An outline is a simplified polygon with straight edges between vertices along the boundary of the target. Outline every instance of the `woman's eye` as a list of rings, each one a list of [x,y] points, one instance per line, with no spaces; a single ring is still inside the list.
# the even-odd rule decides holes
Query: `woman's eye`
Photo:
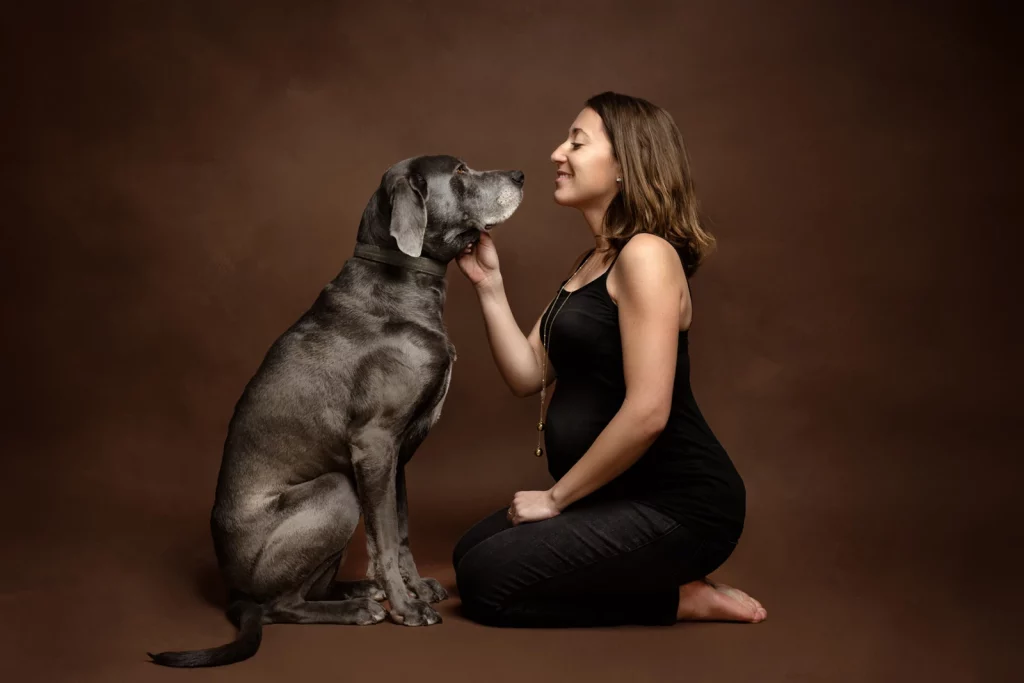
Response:
[[[582,143],[570,143],[573,150],[577,149],[578,147],[582,146]]]

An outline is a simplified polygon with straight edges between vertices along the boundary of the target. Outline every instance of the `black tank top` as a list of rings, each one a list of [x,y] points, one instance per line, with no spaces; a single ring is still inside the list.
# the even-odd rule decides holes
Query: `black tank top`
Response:
[[[738,540],[744,524],[746,491],[741,477],[701,414],[689,383],[688,331],[680,331],[671,409],[666,428],[638,461],[612,481],[589,495],[586,499],[627,498],[648,504],[701,534]],[[544,334],[551,311],[558,310],[552,325],[549,359],[557,378],[546,414],[544,435],[549,473],[557,482],[584,454],[622,406],[626,391],[617,306],[608,293],[605,283],[615,260],[600,277],[570,293],[561,290],[541,319],[542,341],[549,343]]]

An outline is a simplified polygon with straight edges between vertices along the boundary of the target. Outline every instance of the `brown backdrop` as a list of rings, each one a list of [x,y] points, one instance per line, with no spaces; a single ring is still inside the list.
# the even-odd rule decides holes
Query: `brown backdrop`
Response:
[[[748,484],[748,523],[738,550],[715,577],[748,590],[770,609],[762,625],[684,624],[668,629],[498,630],[465,621],[454,598],[441,606],[446,623],[433,629],[270,626],[256,658],[222,671],[186,675],[250,680],[372,675],[388,680],[648,680],[687,676],[695,680],[997,680],[1009,672],[1008,646],[1022,605],[1008,559],[1022,539],[1013,519],[1021,457],[1018,250],[1020,173],[1010,159],[1020,105],[1010,80],[1010,22],[986,6],[853,2],[480,3],[215,2],[90,3],[5,12],[3,75],[3,464],[0,656],[26,680],[168,680],[177,674],[147,664],[144,651],[209,646],[229,640],[207,523],[224,434],[235,401],[273,339],[304,311],[351,253],[360,213],[387,165],[417,153],[455,153],[476,168],[521,168],[527,176],[525,204],[495,235],[513,312],[527,331],[590,236],[580,215],[553,204],[550,154],[589,95],[609,89],[645,97],[671,111],[687,139],[700,196],[720,246],[693,281],[692,382],[701,408]],[[450,550],[463,529],[522,489],[549,486],[543,462],[531,456],[538,401],[512,398],[492,363],[474,293],[453,263],[445,317],[459,356],[442,419],[409,467],[412,544],[422,571],[451,586]],[[342,572],[362,574],[361,547]]]

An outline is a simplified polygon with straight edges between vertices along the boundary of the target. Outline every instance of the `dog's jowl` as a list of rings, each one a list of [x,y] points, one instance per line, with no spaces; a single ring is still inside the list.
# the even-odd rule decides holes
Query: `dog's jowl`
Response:
[[[448,597],[438,581],[420,576],[410,550],[404,467],[439,416],[449,385],[455,353],[442,322],[447,264],[485,231],[509,218],[522,201],[524,174],[519,171],[474,171],[452,156],[410,158],[388,169],[363,212],[354,253],[305,314],[275,341],[236,405],[227,433],[210,524],[217,560],[230,593],[228,615],[240,630],[235,642],[205,650],[151,654],[155,663],[186,667],[224,665],[253,656],[259,645],[264,623],[375,624],[390,614],[378,602],[387,599],[393,621],[407,625],[435,625],[442,620],[430,604]],[[335,578],[361,514],[365,517],[370,562],[366,580],[339,583]]]

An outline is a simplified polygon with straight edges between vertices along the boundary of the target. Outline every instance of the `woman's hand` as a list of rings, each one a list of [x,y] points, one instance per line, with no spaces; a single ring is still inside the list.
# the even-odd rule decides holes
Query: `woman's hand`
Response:
[[[515,525],[525,522],[536,522],[556,516],[561,512],[553,499],[551,489],[544,491],[520,491],[515,493],[512,503],[506,516]]]
[[[498,256],[492,237],[485,232],[481,232],[479,241],[468,246],[456,257],[456,264],[476,288],[500,277]]]

